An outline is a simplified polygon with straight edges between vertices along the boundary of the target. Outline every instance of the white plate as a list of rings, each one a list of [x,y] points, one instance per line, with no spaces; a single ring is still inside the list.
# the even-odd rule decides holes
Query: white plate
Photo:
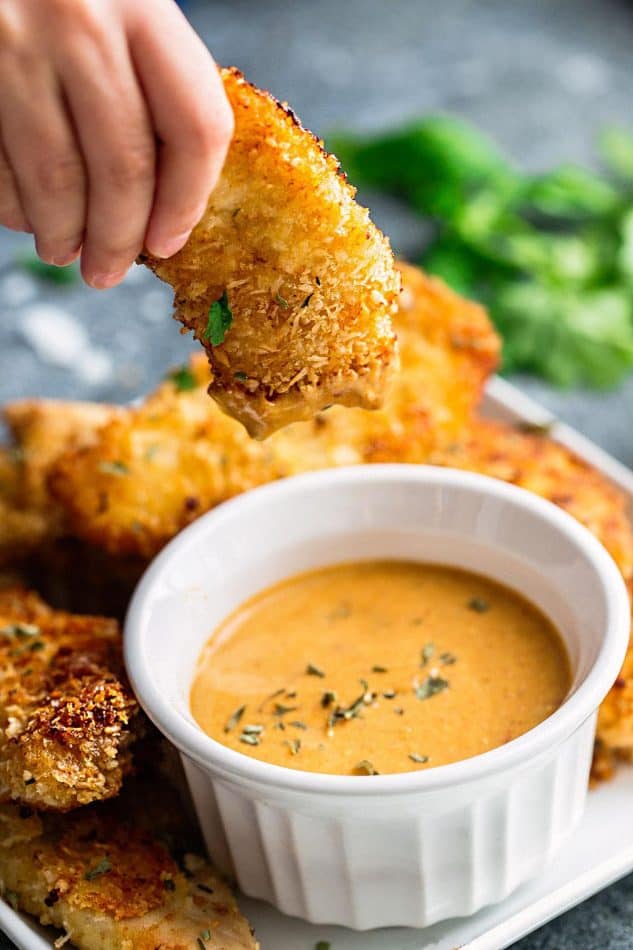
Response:
[[[453,950],[458,947],[474,950],[500,950],[633,870],[633,825],[630,820],[633,797],[633,768],[621,767],[614,780],[591,792],[582,823],[543,876],[536,882],[524,886],[503,902],[467,918],[443,922],[425,930],[392,929],[359,933],[334,927],[316,926],[286,917],[269,906],[249,899],[241,899],[241,906],[256,930],[263,950],[313,950],[318,940],[330,941],[332,950]],[[540,424],[551,421],[548,413],[503,380],[495,379],[488,385],[483,414],[490,417]],[[628,494],[633,516],[633,473],[573,429],[557,422],[552,435],[607,475]],[[0,928],[23,950],[46,950],[52,946],[51,935],[0,901]]]

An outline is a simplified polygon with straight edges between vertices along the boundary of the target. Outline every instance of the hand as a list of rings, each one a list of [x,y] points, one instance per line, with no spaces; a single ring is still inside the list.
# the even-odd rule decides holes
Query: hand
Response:
[[[0,15],[0,225],[34,234],[38,255],[49,264],[66,265],[81,255],[81,269],[86,282],[100,289],[118,284],[144,245],[154,256],[169,257],[181,248],[203,213],[209,194],[218,179],[233,130],[233,116],[214,60],[172,0],[1,0]]]

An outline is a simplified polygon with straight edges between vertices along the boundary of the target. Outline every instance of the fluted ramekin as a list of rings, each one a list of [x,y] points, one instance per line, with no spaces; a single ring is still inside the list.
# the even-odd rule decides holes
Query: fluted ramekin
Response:
[[[506,896],[520,884],[539,873],[577,823],[585,801],[597,708],[618,673],[628,641],[630,618],[626,589],[614,562],[592,535],[563,511],[525,491],[482,476],[422,466],[378,465],[320,472],[282,481],[243,495],[198,520],[168,545],[146,572],[135,593],[125,625],[125,657],[133,686],[150,719],[180,750],[209,853],[220,868],[235,875],[244,893],[267,900],[290,915],[362,929],[394,925],[422,927],[444,918],[469,914]],[[217,624],[234,608],[258,590],[300,571],[350,559],[399,558],[447,564],[480,572],[522,593],[548,615],[565,638],[573,669],[573,684],[563,705],[543,723],[502,747],[460,762],[419,772],[376,776],[337,776],[304,772],[264,763],[228,748],[205,735],[190,714],[189,693],[198,653]]]

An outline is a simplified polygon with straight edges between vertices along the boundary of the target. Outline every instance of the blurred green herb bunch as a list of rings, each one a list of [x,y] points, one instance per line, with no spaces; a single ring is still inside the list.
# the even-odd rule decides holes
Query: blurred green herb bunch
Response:
[[[604,133],[599,144],[606,171],[602,175],[569,163],[540,175],[528,175],[516,169],[490,141],[471,126],[450,116],[434,116],[412,123],[398,131],[370,139],[344,135],[332,136],[326,144],[337,154],[352,182],[400,196],[419,214],[433,223],[433,236],[419,262],[459,292],[484,302],[504,340],[503,369],[507,373],[521,370],[538,374],[561,386],[582,385],[605,387],[618,383],[633,367],[633,135],[616,128]]]

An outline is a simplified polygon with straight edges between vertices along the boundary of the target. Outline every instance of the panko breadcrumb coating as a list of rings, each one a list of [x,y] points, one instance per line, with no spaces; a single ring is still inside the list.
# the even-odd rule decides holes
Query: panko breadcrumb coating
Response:
[[[131,744],[141,730],[143,720],[123,670],[120,632],[116,622],[105,618],[73,615],[50,609],[37,595],[20,588],[0,589],[0,802],[9,800],[41,809],[64,811],[117,794],[131,765]]]
[[[452,445],[431,455],[430,463],[473,471],[510,482],[544,497],[565,510],[588,528],[608,550],[618,566],[629,588],[633,586],[633,527],[627,513],[627,500],[624,494],[600,472],[545,434],[521,431],[521,427],[497,421],[475,419]]]
[[[14,564],[63,532],[63,515],[48,491],[46,480],[52,464],[63,452],[89,444],[100,427],[117,412],[114,408],[101,404],[48,400],[20,400],[3,407],[2,415],[12,435],[13,445],[0,449],[0,565]]]
[[[224,69],[221,74],[235,117],[235,132],[219,183],[211,194],[204,216],[181,251],[165,261],[144,253],[140,259],[175,289],[175,317],[204,344],[213,372],[209,392],[227,412],[242,422],[252,436],[263,437],[289,422],[309,418],[332,403],[373,408],[382,403],[390,366],[396,364],[395,337],[391,324],[401,286],[389,243],[354,199],[355,190],[340,172],[337,160],[326,153],[321,142],[303,128],[288,107],[249,83],[236,69]]]
[[[297,423],[277,433],[263,443],[251,441],[238,423],[223,414],[204,394],[209,372],[203,360],[195,357],[190,367],[177,372],[139,407],[126,410],[103,427],[93,445],[66,453],[54,466],[48,485],[63,509],[71,533],[116,555],[128,554],[149,557],[192,520],[227,498],[266,482],[303,471],[339,465],[385,461],[423,462],[435,446],[454,439],[473,411],[487,378],[498,362],[499,342],[483,309],[460,298],[439,281],[428,277],[416,268],[401,263],[404,289],[395,323],[400,340],[401,368],[393,382],[385,408],[374,412],[334,407],[310,422]]]
[[[62,933],[59,943],[83,950],[195,950],[202,945],[207,950],[257,950],[258,945],[228,886],[203,858],[188,852],[190,837],[178,798],[164,787],[164,782],[140,783],[132,781],[116,801],[92,805],[67,815],[36,815],[32,810],[10,805],[0,806],[0,889],[5,900]]]

